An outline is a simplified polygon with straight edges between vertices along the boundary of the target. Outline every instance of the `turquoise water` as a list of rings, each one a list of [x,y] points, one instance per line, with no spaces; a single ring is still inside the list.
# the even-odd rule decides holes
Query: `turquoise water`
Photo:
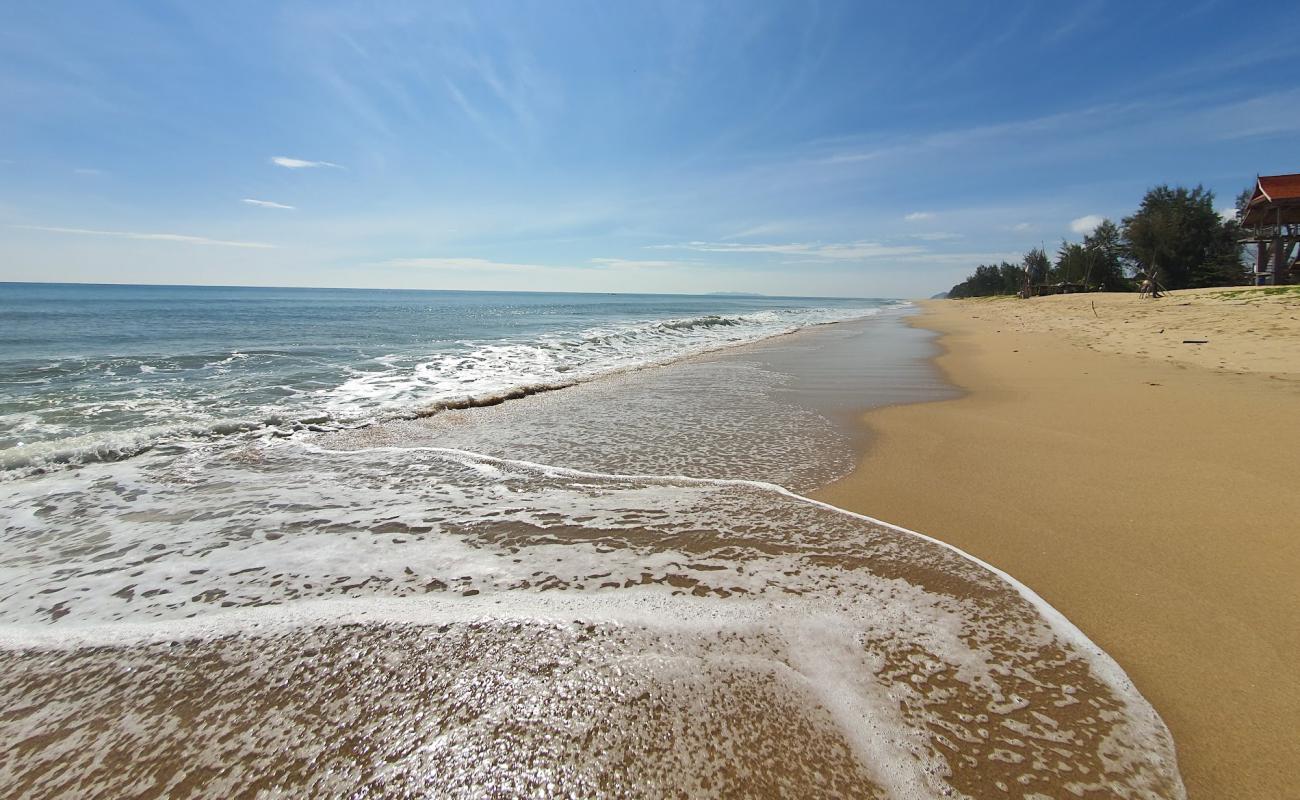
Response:
[[[560,387],[604,375],[825,323],[870,315],[893,301],[719,296],[686,296],[40,284],[0,283],[0,465],[10,470],[120,458],[167,441],[253,431],[280,433],[364,424],[382,418],[418,416],[448,405],[489,403],[508,395]]]

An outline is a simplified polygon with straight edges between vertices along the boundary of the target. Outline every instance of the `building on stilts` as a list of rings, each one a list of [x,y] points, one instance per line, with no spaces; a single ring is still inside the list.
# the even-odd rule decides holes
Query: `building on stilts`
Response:
[[[1242,243],[1256,245],[1254,273],[1254,285],[1281,285],[1300,282],[1300,253],[1296,250],[1300,241],[1300,174],[1259,176],[1250,200],[1241,213]]]

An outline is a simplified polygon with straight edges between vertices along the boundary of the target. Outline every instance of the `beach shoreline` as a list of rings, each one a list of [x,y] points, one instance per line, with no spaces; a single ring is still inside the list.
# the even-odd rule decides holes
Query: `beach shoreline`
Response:
[[[178,482],[177,458],[163,451],[67,470],[53,501],[40,478],[9,482],[13,551],[0,657],[10,674],[0,692],[18,712],[0,727],[0,740],[39,742],[0,772],[0,785],[51,794],[60,786],[102,794],[152,774],[156,796],[193,788],[217,796],[235,787],[333,794],[363,782],[395,790],[436,777],[441,794],[498,784],[507,793],[817,796],[998,796],[1015,788],[1183,798],[1169,730],[1112,659],[1019,579],[947,543],[804,497],[850,469],[871,440],[853,435],[859,409],[953,396],[929,361],[933,336],[884,312],[488,406],[360,428],[187,451]],[[593,711],[623,720],[598,732],[570,722]],[[64,554],[79,535],[96,558],[69,564]],[[43,731],[96,730],[95,743],[52,735]],[[136,709],[155,709],[160,719],[136,725]],[[523,707],[527,721],[497,710]]]
[[[1300,383],[1287,357],[1300,337],[1294,300],[1247,291],[1234,295],[1192,291],[1150,303],[1131,295],[1073,295],[1036,300],[929,301],[910,323],[940,334],[934,364],[964,394],[954,399],[877,408],[860,415],[870,443],[852,474],[813,494],[814,498],[924,532],[1000,567],[1038,592],[1119,662],[1172,729],[1189,797],[1293,798],[1300,780],[1294,736],[1300,693],[1284,681],[1300,652],[1296,572],[1300,550],[1287,521],[1300,518],[1300,500],[1290,485],[1300,434],[1284,423],[1300,402]],[[1184,339],[1209,339],[1208,347]]]

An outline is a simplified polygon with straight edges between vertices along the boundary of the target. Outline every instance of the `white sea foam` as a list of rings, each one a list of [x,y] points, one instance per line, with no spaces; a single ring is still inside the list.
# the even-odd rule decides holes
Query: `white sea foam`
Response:
[[[323,406],[338,415],[355,408],[416,409],[451,402],[474,404],[519,391],[554,389],[620,371],[662,364],[725,347],[754,342],[814,325],[865,318],[881,312],[881,307],[853,309],[794,309],[728,316],[714,315],[590,327],[574,333],[549,333],[531,341],[464,342],[460,348],[411,365],[394,354],[374,360],[385,369],[361,373],[337,387],[322,391]]]
[[[428,648],[463,661],[465,688],[506,676],[495,701],[527,706],[544,690],[548,715],[586,707],[585,695],[552,695],[582,673],[619,696],[651,687],[651,697],[685,691],[674,703],[715,705],[743,741],[749,685],[776,692],[762,702],[802,709],[798,723],[846,745],[874,784],[893,797],[943,797],[992,770],[1035,783],[1072,775],[1117,794],[1181,797],[1168,732],[1114,663],[1032,592],[1006,576],[939,542],[754,481],[602,474],[442,448],[385,448],[340,452],[285,443],[224,455],[196,453],[182,462],[146,459],[88,468],[49,481],[1,486],[10,515],[0,567],[0,642],[80,676],[81,690],[97,698],[118,680],[105,658],[164,665],[149,649],[185,639],[195,656],[214,653],[223,671],[214,677],[236,695],[212,698],[223,709],[240,694],[321,669],[315,638],[376,658]],[[386,678],[361,679],[345,691],[385,711],[363,724],[379,739],[410,681],[434,680],[424,702],[445,715],[467,698],[413,665]],[[557,772],[551,794],[585,785],[564,778],[563,764],[587,776],[579,756],[546,754],[546,743],[577,734],[539,722],[518,744]],[[250,754],[269,747],[326,758],[311,736],[269,739],[273,729],[253,723],[235,739]],[[436,727],[429,732],[454,761],[445,781],[476,773],[462,754],[477,751],[476,737]],[[151,669],[140,701],[188,679],[181,662]],[[526,640],[529,650],[566,663],[552,679],[538,679],[515,647]],[[704,744],[686,734],[661,763],[708,772],[685,755]],[[394,755],[392,781],[418,764]],[[28,709],[44,684],[22,682]],[[586,645],[573,637],[592,624],[604,625]],[[59,716],[53,705],[31,722],[51,725]],[[360,624],[373,635],[321,633]],[[591,709],[597,715],[629,708],[624,701]],[[982,755],[986,749],[1019,757],[1020,763]],[[335,669],[318,677],[326,685],[346,674]],[[1088,705],[1070,704],[1082,685]],[[64,714],[87,712],[74,702]]]

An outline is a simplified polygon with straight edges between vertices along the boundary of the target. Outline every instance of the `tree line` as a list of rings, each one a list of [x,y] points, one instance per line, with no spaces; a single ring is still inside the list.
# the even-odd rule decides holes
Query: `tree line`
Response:
[[[1214,209],[1214,193],[1199,186],[1192,189],[1162,185],[1148,190],[1138,209],[1118,225],[1106,219],[1079,242],[1062,241],[1053,261],[1041,247],[1028,251],[1019,264],[978,265],[974,273],[948,291],[951,298],[1017,294],[1028,284],[1034,286],[1063,284],[1110,291],[1135,291],[1149,273],[1165,288],[1173,289],[1244,284],[1248,281],[1248,268],[1243,261],[1238,218],[1251,194],[1250,188],[1237,197],[1238,216],[1224,220]]]

